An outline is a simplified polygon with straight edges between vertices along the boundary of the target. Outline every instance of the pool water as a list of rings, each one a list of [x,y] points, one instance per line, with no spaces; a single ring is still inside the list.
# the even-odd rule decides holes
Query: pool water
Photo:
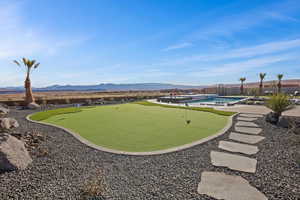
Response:
[[[207,99],[197,100],[190,102],[191,103],[229,103],[238,101],[243,99],[245,98],[239,97],[211,97]]]

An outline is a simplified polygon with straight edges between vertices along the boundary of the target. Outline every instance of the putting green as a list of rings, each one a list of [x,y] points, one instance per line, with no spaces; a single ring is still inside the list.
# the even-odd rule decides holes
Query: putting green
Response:
[[[161,150],[183,145],[190,143],[214,134],[224,128],[228,121],[229,117],[208,112],[190,110],[175,108],[170,108],[158,106],[150,106],[131,103],[129,104],[103,106],[84,108],[73,108],[42,112],[31,116],[31,119],[40,121],[64,127],[77,133],[82,137],[95,144],[104,147],[116,150],[131,152],[141,152]],[[186,124],[186,119],[191,120],[190,124]]]

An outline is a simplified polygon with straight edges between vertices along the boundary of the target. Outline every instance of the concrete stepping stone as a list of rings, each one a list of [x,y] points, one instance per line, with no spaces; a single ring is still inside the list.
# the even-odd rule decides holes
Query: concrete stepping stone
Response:
[[[249,117],[237,117],[237,120],[242,121],[254,121],[258,119],[259,118]]]
[[[220,141],[218,147],[221,149],[228,151],[242,153],[250,155],[255,154],[259,151],[258,147],[251,145],[238,143],[234,142],[224,141]]]
[[[256,118],[260,118],[264,116],[261,114],[257,114],[247,113],[243,113],[238,115],[241,117],[251,117],[249,118],[253,117]]]
[[[235,126],[235,130],[239,132],[250,134],[256,134],[256,135],[262,132],[262,129],[261,128],[245,127]]]
[[[256,127],[260,127],[258,125],[253,122],[239,121],[236,123],[236,126],[241,126]]]
[[[247,135],[233,132],[231,132],[229,136],[229,139],[245,143],[251,144],[255,144],[263,140],[264,139],[266,138],[262,136]]]
[[[256,169],[257,160],[243,156],[233,154],[229,153],[218,152],[216,151],[211,151],[210,155],[211,159],[211,161],[214,166],[227,167],[230,169],[240,171],[252,173],[255,173]]]
[[[201,181],[198,185],[197,191],[199,194],[203,194],[207,195],[216,199],[223,200],[268,200],[268,198],[254,187],[250,185],[248,181],[240,176],[227,175],[223,173],[217,172],[203,172],[201,175]]]

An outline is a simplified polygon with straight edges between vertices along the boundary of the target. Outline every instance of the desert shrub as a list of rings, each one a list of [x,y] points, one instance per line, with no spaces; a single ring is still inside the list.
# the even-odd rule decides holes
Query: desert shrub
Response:
[[[87,199],[85,200],[94,199],[102,199],[104,195],[104,194],[107,190],[106,180],[105,182],[103,171],[99,169],[97,169],[95,174],[94,175],[91,179],[85,181],[82,188],[81,195],[82,199]]]
[[[47,100],[46,99],[42,99],[41,104],[44,106],[48,105],[47,104]]]
[[[86,99],[85,102],[86,105],[91,105],[93,103],[91,99]]]
[[[65,100],[65,104],[70,104],[70,99],[66,98]]]
[[[37,150],[36,155],[38,157],[45,157],[49,155],[49,153],[48,149],[39,147]]]
[[[276,94],[278,95],[273,95],[268,101],[266,105],[267,105],[268,109],[269,108],[275,113],[279,116],[281,116],[282,112],[283,112],[292,108],[293,107],[289,97],[287,95],[281,94]]]

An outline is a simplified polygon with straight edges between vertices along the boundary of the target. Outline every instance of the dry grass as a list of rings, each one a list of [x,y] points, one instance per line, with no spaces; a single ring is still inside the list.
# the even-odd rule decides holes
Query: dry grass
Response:
[[[100,169],[96,169],[96,172],[93,177],[85,182],[82,189],[81,196],[83,200],[94,199],[102,199],[104,195],[107,190],[107,186],[104,178],[104,174],[102,170]]]
[[[39,147],[37,150],[36,154],[34,154],[38,157],[45,157],[49,155],[49,153],[48,149]]]

